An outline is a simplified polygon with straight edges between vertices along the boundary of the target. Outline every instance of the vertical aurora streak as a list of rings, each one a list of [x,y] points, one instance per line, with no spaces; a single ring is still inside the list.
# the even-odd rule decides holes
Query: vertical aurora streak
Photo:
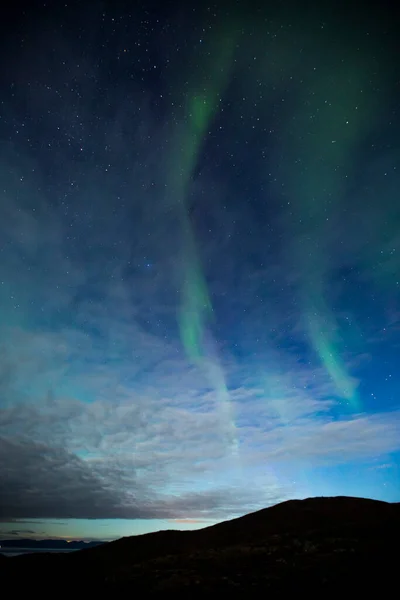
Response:
[[[314,47],[313,68],[301,86],[301,93],[297,93],[292,107],[293,115],[282,137],[280,145],[282,155],[286,159],[277,167],[286,181],[285,194],[287,207],[288,246],[291,262],[295,263],[300,279],[300,293],[305,325],[313,348],[335,385],[339,396],[349,402],[354,411],[359,408],[354,378],[347,373],[347,368],[336,342],[338,327],[334,313],[328,304],[326,287],[329,280],[332,257],[326,251],[326,241],[335,218],[346,211],[345,203],[347,171],[352,158],[367,137],[377,109],[375,94],[370,82],[371,68],[375,60],[367,46],[361,50],[349,39],[340,51],[329,46],[333,38],[325,34],[318,37],[318,48]]]
[[[237,449],[235,426],[223,370],[215,353],[211,356],[206,352],[203,339],[206,325],[212,318],[213,310],[188,209],[188,197],[193,176],[207,131],[216,115],[224,92],[229,80],[238,32],[233,21],[216,28],[202,47],[202,56],[185,90],[179,93],[185,98],[179,102],[184,106],[181,124],[176,128],[172,143],[171,160],[168,171],[168,191],[172,191],[178,208],[183,240],[182,245],[181,303],[178,316],[181,339],[189,359],[200,366],[205,372],[216,394],[221,418],[227,428],[227,440],[234,453]]]

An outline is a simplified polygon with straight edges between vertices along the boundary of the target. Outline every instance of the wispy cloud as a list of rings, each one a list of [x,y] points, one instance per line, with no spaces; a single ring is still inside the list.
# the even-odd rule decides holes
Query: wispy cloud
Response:
[[[102,360],[93,340],[78,348],[74,345],[79,334],[71,330],[50,334],[9,330],[9,340],[19,340],[20,355],[14,355],[4,384],[9,403],[0,412],[2,455],[9,457],[0,470],[1,518],[222,518],[284,499],[292,493],[289,482],[268,472],[254,479],[251,491],[242,485],[251,472],[261,473],[265,464],[279,472],[280,466],[307,463],[314,465],[334,465],[385,456],[399,448],[400,413],[356,414],[335,418],[332,413],[339,401],[333,394],[333,388],[322,368],[314,371],[294,366],[282,354],[280,377],[275,371],[258,382],[247,380],[245,387],[230,388],[230,396],[238,445],[237,455],[233,455],[228,436],[232,424],[225,421],[218,408],[218,393],[208,387],[204,375],[194,368],[168,343],[147,334],[147,351],[144,355],[144,363],[159,354],[150,375],[141,375],[141,365],[136,363],[136,385],[128,375],[130,361],[120,353],[118,361]],[[68,374],[58,372],[55,366],[68,356]],[[29,378],[32,383],[29,400],[18,391],[27,387]],[[231,359],[227,364],[234,380],[235,362]],[[131,340],[132,326],[125,333],[124,342]],[[90,401],[79,397],[79,392],[90,395]],[[47,353],[44,358],[37,348],[41,345]],[[22,358],[26,352],[29,362]]]

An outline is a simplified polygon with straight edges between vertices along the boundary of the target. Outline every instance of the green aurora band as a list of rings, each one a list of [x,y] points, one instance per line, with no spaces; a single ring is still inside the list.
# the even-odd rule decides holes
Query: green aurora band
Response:
[[[310,48],[304,59],[307,65],[313,65],[300,83],[290,99],[292,115],[281,135],[281,154],[284,158],[278,168],[285,183],[285,195],[288,207],[286,221],[289,238],[289,260],[293,263],[300,279],[300,293],[305,325],[313,348],[333,381],[338,395],[355,411],[359,408],[356,380],[348,374],[345,362],[339,350],[340,343],[339,328],[334,315],[327,302],[327,283],[329,279],[330,257],[326,253],[326,242],[332,222],[339,215],[345,214],[344,200],[353,157],[367,138],[378,109],[371,78],[374,61],[371,49],[357,47],[348,38],[339,49],[336,44],[331,47],[338,34],[325,32],[317,40],[320,45]]]
[[[189,359],[203,368],[217,395],[222,426],[229,446],[235,454],[237,450],[236,431],[227,387],[223,370],[216,356],[210,356],[205,352],[203,340],[206,323],[212,319],[213,310],[197,247],[196,241],[189,215],[188,195],[205,137],[218,111],[221,99],[230,78],[237,38],[237,29],[232,21],[215,28],[209,39],[204,41],[202,52],[203,59],[198,65],[191,79],[182,94],[186,100],[178,102],[184,107],[181,123],[176,127],[170,158],[168,188],[173,194],[179,213],[183,238],[183,266],[181,304],[179,312],[179,323],[181,339]]]
[[[288,258],[298,276],[299,294],[305,327],[313,349],[332,380],[337,394],[351,410],[357,411],[360,405],[357,393],[357,381],[348,371],[345,354],[346,340],[328,300],[331,260],[326,241],[329,237],[332,223],[346,215],[345,199],[350,185],[354,160],[379,119],[378,86],[385,86],[385,73],[376,73],[375,49],[368,39],[360,40],[336,30],[334,25],[321,27],[316,16],[288,24],[284,14],[266,23],[260,23],[257,33],[250,36],[239,50],[243,68],[240,74],[244,95],[252,94],[257,98],[259,82],[265,83],[273,95],[290,92],[283,103],[275,163],[279,193],[283,191],[287,206],[285,220]],[[198,363],[205,359],[203,339],[206,324],[213,318],[213,311],[188,211],[190,187],[206,135],[216,115],[235,62],[236,76],[238,65],[234,59],[240,36],[248,28],[246,23],[231,18],[225,24],[216,27],[202,46],[202,59],[189,61],[194,73],[180,89],[176,104],[182,106],[182,114],[177,123],[171,151],[168,185],[179,208],[183,237],[182,291],[179,318],[181,339],[189,359]],[[399,285],[399,259],[387,248],[378,227],[373,230],[374,243],[363,247],[361,260],[377,262],[376,282]],[[213,369],[216,386],[225,396],[226,388],[222,371],[217,375]],[[271,98],[265,97],[266,107]]]
[[[179,320],[182,341],[189,357],[193,360],[199,360],[202,355],[202,347],[201,343],[205,322],[212,317],[212,306],[197,250],[196,243],[188,212],[187,200],[189,188],[205,136],[213,119],[217,113],[222,95],[229,80],[236,37],[236,29],[224,27],[221,31],[216,31],[209,43],[204,49],[205,58],[194,78],[186,94],[185,112],[183,118],[183,126],[179,130],[172,154],[174,166],[171,170],[173,179],[171,183],[180,212],[184,242],[184,263],[182,301]]]

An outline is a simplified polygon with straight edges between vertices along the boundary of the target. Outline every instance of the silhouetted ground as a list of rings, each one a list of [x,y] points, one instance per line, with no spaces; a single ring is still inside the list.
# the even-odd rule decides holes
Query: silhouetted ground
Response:
[[[389,594],[391,589],[397,589],[397,574],[399,558],[400,505],[356,498],[336,497],[291,501],[198,531],[168,531],[125,538],[114,542],[64,555],[53,554],[27,555],[0,560],[0,575],[3,586],[12,583],[12,590],[17,593],[24,591],[42,593],[46,591],[76,593],[84,590],[101,593],[128,593],[148,597],[159,597],[168,593],[192,598],[222,592],[237,595],[270,592],[277,594],[322,594],[329,597],[335,593],[347,598],[352,594]]]

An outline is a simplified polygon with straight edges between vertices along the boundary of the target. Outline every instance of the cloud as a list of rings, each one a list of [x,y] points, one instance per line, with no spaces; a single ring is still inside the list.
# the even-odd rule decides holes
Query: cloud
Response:
[[[281,357],[279,373],[272,364],[263,376],[243,378],[244,386],[229,389],[232,423],[220,409],[218,390],[210,388],[203,373],[189,364],[170,344],[146,334],[141,345],[150,348],[143,356],[143,365],[134,365],[138,387],[126,376],[131,360],[101,361],[102,352],[90,339],[76,348],[80,333],[73,330],[44,333],[10,328],[6,339],[14,341],[14,351],[9,353],[9,367],[3,390],[9,401],[0,409],[1,454],[7,457],[0,469],[0,517],[13,519],[79,518],[196,519],[201,518],[222,519],[286,499],[294,493],[284,473],[287,467],[294,469],[305,463],[315,466],[334,465],[383,457],[399,448],[400,412],[350,414],[339,418],[332,415],[339,402],[322,368],[312,371]],[[229,379],[235,380],[235,361],[231,359],[225,365]],[[234,452],[228,439],[233,426],[238,448]],[[135,333],[132,323],[125,333],[125,340]],[[153,361],[150,378],[145,367],[147,359]],[[21,393],[31,381],[30,397]],[[68,376],[61,366],[68,356]],[[79,393],[90,396],[90,400],[80,399]],[[118,322],[112,326],[118,333]]]
[[[173,519],[174,523],[181,524],[196,524],[209,523],[209,520],[203,519]]]
[[[0,448],[3,455],[8,457],[7,464],[3,463],[0,469],[0,520],[24,519],[28,518],[41,519],[63,519],[68,518],[91,519],[164,519],[184,519],[187,514],[216,516],[239,511],[244,504],[254,503],[254,497],[244,490],[238,495],[237,490],[219,489],[203,492],[162,497],[153,490],[151,494],[137,483],[131,469],[129,480],[126,473],[117,462],[98,465],[89,464],[64,450],[51,448],[43,444],[28,442],[15,443],[0,438]],[[278,498],[271,493],[268,498],[270,503]]]
[[[24,529],[16,529],[12,530],[9,530],[7,531],[7,535],[11,536],[22,537],[26,535],[30,536],[35,534],[36,533],[34,530]]]
[[[93,516],[100,515],[106,506],[113,511],[116,501],[112,493],[81,460],[62,449],[50,448],[43,444],[28,442],[15,443],[1,438],[0,443],[2,455],[7,457],[7,464],[3,463],[0,472],[0,487],[1,493],[0,514],[3,519],[7,517],[16,518],[78,518],[91,512]]]

